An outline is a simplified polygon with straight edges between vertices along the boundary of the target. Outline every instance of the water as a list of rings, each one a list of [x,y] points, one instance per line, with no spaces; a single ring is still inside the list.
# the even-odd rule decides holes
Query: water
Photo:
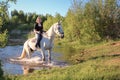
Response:
[[[54,66],[55,68],[55,66],[59,67],[63,67],[68,65],[66,60],[68,59],[66,58],[72,54],[68,54],[72,51],[68,50],[64,49],[65,48],[58,47],[54,48],[52,54],[51,53],[52,57],[52,66],[49,66],[45,64],[46,65],[31,65],[27,64],[27,65],[19,63],[18,61],[18,63],[12,62],[10,60],[11,58],[15,58],[20,56],[23,48],[23,46],[18,45],[16,46],[7,46],[4,48],[0,48],[0,59],[2,63],[2,68],[4,72],[4,74],[10,74],[14,75],[19,74],[26,74],[32,72],[37,69],[48,69]],[[41,58],[41,55],[39,51],[35,51],[32,56],[32,60],[33,59],[37,57],[37,58]],[[47,53],[46,51],[46,55],[47,57]]]

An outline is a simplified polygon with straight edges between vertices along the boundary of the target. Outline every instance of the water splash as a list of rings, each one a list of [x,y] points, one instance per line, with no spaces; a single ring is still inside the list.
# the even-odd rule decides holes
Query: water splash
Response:
[[[63,67],[68,66],[67,63],[61,60],[57,60],[57,57],[59,57],[62,55],[58,53],[53,53],[52,51],[52,61],[51,63],[47,63],[47,61],[43,62],[41,60],[41,56],[40,52],[37,51],[33,53],[32,57],[30,58],[32,59],[25,58],[21,60],[15,58],[19,56],[20,56],[20,55],[22,51],[23,46],[18,45],[16,46],[7,46],[4,48],[0,48],[0,59],[2,62],[3,67],[2,65],[2,67],[5,74],[26,74],[27,72],[31,72],[37,69],[43,69],[47,68],[48,70],[48,68],[57,67]],[[47,51],[46,53],[46,58],[47,56]]]

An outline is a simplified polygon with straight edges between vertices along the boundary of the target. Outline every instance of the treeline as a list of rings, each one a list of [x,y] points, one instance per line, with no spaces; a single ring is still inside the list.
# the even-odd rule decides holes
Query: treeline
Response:
[[[104,40],[113,39],[113,40],[118,39],[120,38],[120,0],[89,0],[88,2],[84,3],[82,1],[78,0],[73,0],[73,2],[72,6],[68,11],[67,16],[65,18],[65,24],[64,26],[66,27],[65,30],[66,37],[71,41],[79,41],[81,43],[92,43]]]
[[[24,30],[29,30],[29,31],[33,29],[34,25],[35,22],[37,17],[40,16],[43,22],[45,27],[44,27],[46,30],[54,23],[58,21],[63,19],[65,17],[63,17],[58,13],[57,12],[55,16],[53,16],[49,14],[44,15],[33,13],[23,13],[25,12],[21,10],[17,11],[19,10],[13,10],[12,12],[11,10],[10,17],[7,18],[6,22],[3,26],[2,30],[8,29],[6,30],[10,31],[15,29]]]
[[[41,16],[41,17],[44,23],[45,19],[46,21],[46,16],[42,15],[39,15],[35,13],[24,13],[21,9],[20,11],[14,10],[12,12],[11,10],[10,16],[7,21],[3,28],[4,29],[6,29],[7,27],[8,31],[10,31],[16,29],[25,30],[29,30],[33,29],[33,26],[37,17],[37,16]]]
[[[106,40],[106,41],[111,40],[115,40],[120,38],[120,0],[90,0],[87,2],[85,2],[81,0],[73,0],[73,1],[70,8],[69,9],[65,17],[61,16],[60,14],[56,14],[53,18],[53,16],[46,16],[46,19],[44,23],[44,27],[47,29],[55,22],[59,20],[62,20],[63,23],[62,23],[65,33],[65,41],[72,42],[77,42],[81,44],[89,44],[98,42]]]
[[[62,16],[58,13],[57,12],[55,16],[49,15],[51,14],[43,15],[42,15],[34,13],[24,13],[21,9],[20,11],[14,10],[11,12],[11,16],[8,15],[7,11],[2,11],[7,13],[4,13],[6,14],[2,15],[2,20],[4,19],[1,30],[2,31],[6,29],[8,30],[8,33],[12,28],[12,30],[15,29],[29,30],[29,31],[33,29],[33,27],[36,17],[39,16],[42,18],[44,27],[45,30],[49,30],[47,29],[54,23],[60,20],[62,20],[62,24],[64,31],[65,35],[65,39],[63,40],[70,42],[77,42],[81,44],[86,44],[95,43],[100,41],[112,39],[113,40],[119,39],[120,37],[120,0],[89,0],[86,2],[82,0],[73,0],[71,6],[68,11],[65,17]],[[17,1],[15,0],[10,0],[13,1]],[[5,16],[3,16],[6,15],[6,18],[5,17]]]
[[[16,24],[27,24],[34,23],[36,19],[37,16],[41,16],[42,20],[45,21],[46,19],[46,17],[42,15],[39,15],[35,13],[24,13],[21,9],[20,11],[14,10],[12,11],[11,12],[11,23]]]

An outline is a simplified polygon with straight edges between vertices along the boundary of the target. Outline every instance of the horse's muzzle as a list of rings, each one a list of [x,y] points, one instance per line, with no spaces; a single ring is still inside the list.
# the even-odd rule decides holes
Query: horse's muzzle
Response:
[[[64,38],[64,34],[61,34],[61,38]]]

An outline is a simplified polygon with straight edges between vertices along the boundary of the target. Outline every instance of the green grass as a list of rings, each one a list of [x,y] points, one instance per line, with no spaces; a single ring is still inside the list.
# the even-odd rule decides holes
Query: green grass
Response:
[[[84,47],[83,46],[82,51],[80,48],[80,52],[76,53],[69,58],[69,59],[75,64],[70,66],[62,68],[53,68],[48,70],[48,69],[41,70],[35,71],[34,72],[27,75],[11,76],[8,77],[12,80],[120,80],[120,42],[118,41],[115,42],[103,43],[90,46]]]
[[[97,59],[98,60],[91,60],[84,63],[79,64],[68,67],[62,68],[55,68],[50,70],[46,70],[36,71],[34,73],[24,76],[16,76],[16,80],[23,80],[21,79],[26,80],[119,80],[120,78],[120,72],[117,70],[120,70],[120,66],[116,65],[109,64],[111,65],[103,64],[105,63],[104,60],[106,59],[101,60]]]

